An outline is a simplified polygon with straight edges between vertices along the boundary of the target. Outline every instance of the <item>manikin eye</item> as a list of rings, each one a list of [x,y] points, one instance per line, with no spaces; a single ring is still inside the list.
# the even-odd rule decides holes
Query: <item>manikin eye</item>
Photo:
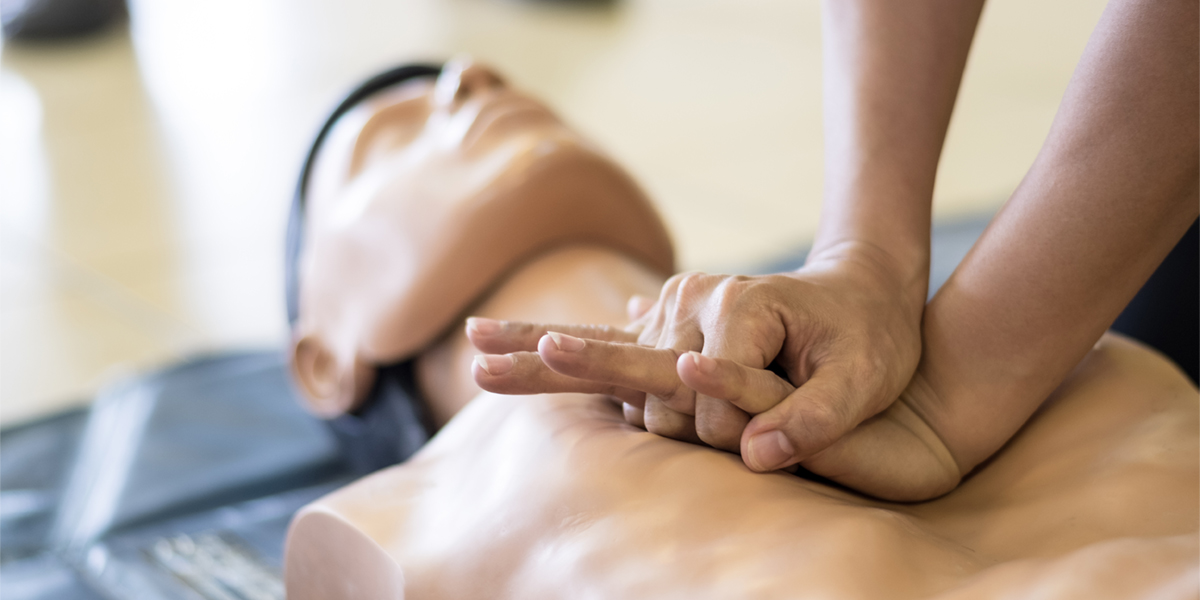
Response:
[[[430,111],[430,88],[433,81],[426,79],[422,81],[410,81],[393,90],[385,91],[372,101],[378,106],[366,121],[360,126],[349,166],[348,176],[353,176],[362,170],[371,161],[371,157],[382,155],[413,142],[421,133],[427,122]]]

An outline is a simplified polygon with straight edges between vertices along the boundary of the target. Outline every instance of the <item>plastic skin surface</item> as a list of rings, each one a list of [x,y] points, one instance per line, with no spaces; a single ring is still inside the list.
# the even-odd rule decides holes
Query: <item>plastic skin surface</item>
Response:
[[[625,172],[561,122],[544,105],[507,87],[494,72],[466,60],[448,62],[439,78],[417,79],[373,95],[339,118],[319,152],[308,187],[304,248],[300,268],[299,320],[293,332],[292,367],[297,381],[315,413],[329,418],[355,408],[371,387],[375,366],[407,359],[444,333],[485,290],[522,259],[562,244],[596,243],[633,256],[664,275],[674,271],[674,253],[667,230],[648,199]]]
[[[1028,598],[1194,598],[1199,592],[1198,507],[1200,503],[1200,413],[1195,389],[1167,361],[1135,343],[1107,335],[1035,417],[1002,451],[948,495],[922,504],[891,504],[786,474],[752,474],[735,455],[651,435],[625,423],[617,406],[600,396],[477,397],[408,463],[376,473],[305,507],[293,522],[287,547],[286,574],[289,598]]]

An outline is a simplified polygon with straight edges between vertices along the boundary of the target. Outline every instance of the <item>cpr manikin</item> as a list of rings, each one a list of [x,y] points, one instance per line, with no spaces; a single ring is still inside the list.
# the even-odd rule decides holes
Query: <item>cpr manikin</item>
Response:
[[[1196,597],[1198,593],[1198,510],[1200,503],[1200,412],[1195,388],[1166,360],[1133,342],[1107,335],[1016,438],[953,491],[928,503],[895,505],[785,473],[752,474],[735,455],[650,434],[624,422],[619,405],[600,395],[501,396],[478,392],[469,370],[475,351],[465,339],[463,314],[510,320],[624,325],[630,295],[655,295],[672,265],[670,247],[656,215],[626,176],[534,102],[513,93],[488,70],[462,61],[449,64],[438,78],[413,81],[373,96],[340,118],[319,153],[311,183],[294,367],[318,411],[329,415],[356,405],[374,366],[413,357],[425,402],[446,426],[409,461],[367,477],[304,508],[291,524],[285,566],[289,598],[797,598]]]
[[[670,273],[674,267],[673,250],[661,219],[631,178],[553,116],[543,105],[508,89],[492,71],[459,63],[437,82],[425,77],[377,93],[343,115],[326,137],[307,183],[305,248],[300,266],[300,315],[295,327],[293,362],[298,381],[315,412],[329,417],[356,408],[371,385],[373,366],[410,358],[442,334],[449,323],[522,260],[548,248],[569,243],[598,243],[637,258],[659,273]]]

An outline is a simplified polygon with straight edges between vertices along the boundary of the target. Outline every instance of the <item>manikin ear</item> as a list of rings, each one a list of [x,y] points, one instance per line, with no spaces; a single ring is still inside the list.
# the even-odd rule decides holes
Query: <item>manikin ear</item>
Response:
[[[349,412],[360,406],[374,381],[376,370],[373,366],[360,361],[356,356],[341,359],[316,335],[306,335],[295,338],[292,348],[290,361],[294,377],[310,410],[321,418],[332,418]]]

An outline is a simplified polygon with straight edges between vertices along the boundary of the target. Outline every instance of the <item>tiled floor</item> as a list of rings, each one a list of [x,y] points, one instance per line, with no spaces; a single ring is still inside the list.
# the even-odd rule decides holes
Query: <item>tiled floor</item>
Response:
[[[516,84],[541,96],[630,168],[660,203],[677,236],[684,267],[723,270],[758,263],[804,243],[815,229],[821,188],[818,5],[811,0],[629,0],[609,3],[502,0],[215,0],[208,2],[133,0],[131,26],[91,40],[60,46],[3,45],[0,61],[0,423],[14,423],[81,401],[115,373],[162,363],[202,349],[277,345],[284,339],[280,272],[283,223],[296,169],[308,138],[340,91],[373,71],[400,61],[444,58],[464,51],[495,65]],[[1012,0],[990,3],[975,46],[938,181],[937,212],[940,217],[994,210],[1019,181],[1047,131],[1062,92],[1104,3],[1099,0],[1053,2]]]

